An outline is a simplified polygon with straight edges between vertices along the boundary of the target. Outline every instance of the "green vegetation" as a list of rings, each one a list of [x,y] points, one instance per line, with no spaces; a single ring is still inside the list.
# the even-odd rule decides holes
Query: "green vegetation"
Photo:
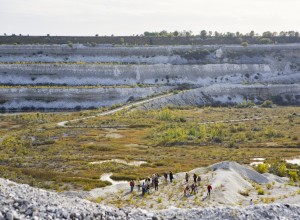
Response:
[[[273,103],[271,100],[267,100],[263,102],[262,107],[272,107]]]
[[[279,162],[281,158],[288,158],[300,155],[300,143],[298,137],[300,133],[300,120],[299,107],[285,107],[263,108],[258,106],[254,108],[216,108],[210,107],[196,108],[188,107],[180,108],[170,107],[159,110],[146,111],[129,109],[118,112],[114,115],[108,115],[89,119],[70,122],[67,127],[59,127],[54,123],[98,114],[106,109],[101,109],[69,113],[24,113],[13,115],[0,115],[0,159],[1,167],[0,176],[19,182],[35,186],[57,190],[80,189],[87,190],[109,184],[98,179],[102,174],[112,172],[114,180],[126,180],[146,177],[154,173],[161,173],[166,171],[180,172],[226,160],[236,161],[240,163],[249,163],[260,151],[258,156],[268,158],[267,163],[272,164],[268,171],[283,176],[289,176],[292,181],[298,181],[298,169],[300,168]],[[148,161],[141,166],[130,166],[116,163],[90,164],[92,162],[105,160],[114,158],[128,161],[137,160]],[[121,137],[115,138],[110,134],[117,134]]]
[[[258,195],[264,195],[265,193],[263,189],[258,189],[257,191]]]
[[[259,173],[267,173],[269,168],[268,164],[258,164],[258,166],[256,168]]]
[[[269,38],[261,38],[259,41],[259,43],[264,44],[273,44],[273,41]]]
[[[206,49],[202,50],[190,50],[185,52],[181,52],[175,51],[174,54],[177,55],[178,55],[188,60],[197,60],[202,59],[209,55],[211,53]]]
[[[244,47],[248,47],[249,46],[248,42],[243,42],[240,44]]]
[[[122,44],[131,45],[187,45],[226,44],[234,44],[239,45],[243,42],[247,42],[251,44],[256,44],[260,43],[261,39],[269,39],[273,42],[284,43],[296,43],[300,40],[298,31],[286,31],[274,32],[266,31],[262,34],[256,33],[254,30],[247,33],[235,32],[224,32],[205,30],[193,33],[192,31],[186,30],[181,31],[177,30],[169,32],[165,30],[154,32],[145,31],[143,34],[132,36],[126,36],[126,42],[121,39],[125,36],[100,36],[97,34],[94,36],[79,36],[81,37],[73,36],[74,37],[68,36],[36,36],[32,37],[13,34],[9,36],[5,34],[1,37],[0,44],[13,44],[17,45],[24,44],[57,44],[73,42],[84,44],[89,44],[93,47],[92,43],[99,44],[110,44],[114,46]]]

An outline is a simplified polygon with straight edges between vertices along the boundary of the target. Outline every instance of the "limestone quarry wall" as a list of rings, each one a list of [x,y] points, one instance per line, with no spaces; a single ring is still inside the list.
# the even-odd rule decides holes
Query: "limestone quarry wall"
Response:
[[[300,82],[300,44],[254,45],[244,47],[237,45],[228,45],[196,46],[190,45],[168,46],[132,46],[92,45],[75,44],[71,46],[66,45],[0,45],[0,101],[2,109],[43,108],[47,109],[59,107],[68,109],[75,108],[87,108],[105,106],[124,103],[133,95],[133,100],[137,97],[145,97],[153,94],[152,87],[139,88],[135,91],[125,87],[138,85],[143,86],[173,86],[172,88],[179,88],[192,89],[184,96],[174,96],[173,104],[189,103],[203,105],[198,99],[205,100],[203,104],[208,105],[217,103],[228,104],[242,102],[244,98],[248,96],[257,101],[269,98],[252,93],[257,89],[242,86],[249,84],[256,86],[272,85],[297,86]],[[269,87],[268,90],[275,94],[279,91],[283,92],[270,98],[278,97],[278,103],[287,104],[298,104],[297,89],[294,95],[290,92],[279,87]],[[118,86],[119,92],[113,92],[113,90],[96,90],[100,88],[90,88],[89,93],[76,87],[85,85],[100,86]],[[38,86],[36,85],[59,86],[67,87],[58,92],[57,88],[46,92],[41,87],[34,90],[26,90],[28,86]],[[14,90],[5,90],[7,86],[20,86],[25,88]],[[218,92],[224,96],[216,94],[218,86],[226,90]],[[232,94],[222,94],[229,89]],[[201,92],[205,96],[198,96],[196,92]],[[213,91],[210,86],[216,86]],[[63,97],[72,97],[64,100]],[[91,96],[93,101],[88,101]]]
[[[272,100],[275,104],[282,105],[300,105],[300,84],[286,85],[242,85],[228,84],[226,85],[214,85],[207,87],[195,89],[157,100],[144,104],[141,108],[149,109],[156,108],[160,108],[166,106],[204,106],[211,105],[216,106],[229,105],[233,105],[241,103],[244,101],[252,101],[257,104],[261,104],[266,100]]]
[[[264,64],[218,64],[196,65],[171,65],[167,64],[147,65],[59,65],[55,64],[41,65],[32,65],[0,64],[0,84],[5,85],[41,85],[39,84],[47,85],[51,84],[60,85],[131,85],[139,83],[148,84],[180,84],[184,83],[200,85],[209,85],[217,82],[222,83],[226,83],[230,82],[241,83],[248,80],[258,81],[272,77],[274,71],[270,65]]]
[[[37,88],[4,88],[0,89],[0,110],[5,111],[30,110],[39,109],[47,109],[51,110],[60,109],[84,109],[107,106],[111,106],[115,104],[124,104],[130,101],[138,100],[144,98],[166,91],[173,89],[167,86],[165,87],[132,88],[95,88],[89,89],[67,88]]]

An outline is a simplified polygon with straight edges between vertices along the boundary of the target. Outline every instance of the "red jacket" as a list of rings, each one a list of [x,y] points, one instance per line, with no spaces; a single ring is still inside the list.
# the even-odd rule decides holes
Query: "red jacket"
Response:
[[[209,191],[212,190],[212,186],[210,185],[208,185],[207,188]]]

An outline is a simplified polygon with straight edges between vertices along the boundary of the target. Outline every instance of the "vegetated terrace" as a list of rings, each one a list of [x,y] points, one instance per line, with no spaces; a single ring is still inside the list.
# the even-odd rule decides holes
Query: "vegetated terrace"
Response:
[[[88,190],[109,185],[109,182],[99,180],[100,174],[112,172],[114,180],[126,180],[139,177],[143,178],[154,173],[159,173],[172,170],[173,172],[188,171],[194,168],[209,165],[220,161],[231,160],[246,164],[250,163],[251,158],[264,157],[269,162],[300,155],[300,107],[284,107],[264,108],[260,106],[248,108],[246,104],[233,107],[208,107],[196,108],[192,107],[178,108],[170,107],[159,110],[144,111],[131,109],[118,112],[114,115],[110,115],[87,119],[68,123],[66,127],[57,126],[57,122],[94,115],[105,109],[67,113],[29,113],[0,115],[0,176],[5,178],[39,187],[61,191],[72,189],[79,189]],[[109,159],[140,160],[148,162],[138,167],[111,162],[100,164],[90,164],[90,162],[100,161]]]

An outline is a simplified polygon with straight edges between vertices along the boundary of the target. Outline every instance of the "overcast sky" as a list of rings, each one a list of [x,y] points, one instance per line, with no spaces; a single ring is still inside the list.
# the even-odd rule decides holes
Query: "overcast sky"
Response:
[[[146,31],[155,31],[166,30],[170,31],[179,30],[191,30],[195,33],[199,33],[202,29],[223,32],[234,32],[239,31],[243,33],[249,32],[253,30],[260,32],[267,30],[280,32],[282,30],[286,31],[293,30],[300,31],[300,0],[0,0],[0,35],[6,34],[43,35],[49,34],[54,35],[93,35],[97,34],[102,35],[125,35],[140,34]]]

